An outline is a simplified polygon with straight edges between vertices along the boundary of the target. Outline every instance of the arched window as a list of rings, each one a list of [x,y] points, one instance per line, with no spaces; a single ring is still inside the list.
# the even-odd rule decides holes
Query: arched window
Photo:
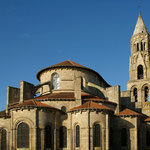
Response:
[[[137,92],[137,88],[133,88],[135,89],[133,91],[134,101],[137,102],[138,93]]]
[[[52,74],[52,89],[59,89],[60,85],[60,79],[58,74],[57,73],[53,73],[55,74]]]
[[[60,139],[60,148],[66,148],[67,146],[67,128],[65,126],[61,126],[60,129],[60,135],[59,133]]]
[[[143,77],[143,66],[141,65],[139,65],[137,71],[138,75],[138,79],[143,79],[144,75]]]
[[[20,123],[17,129],[17,148],[29,148],[29,126],[25,123]]]
[[[7,148],[7,131],[3,129],[1,132],[1,150],[6,150]]]
[[[147,87],[146,86],[144,90],[145,98],[145,102],[148,102],[149,100],[149,88]]]
[[[137,51],[139,51],[139,43],[137,43]]]
[[[95,124],[93,128],[93,146],[96,147],[100,147],[100,125],[99,124]]]
[[[80,147],[80,126],[78,124],[76,127],[76,147]]]
[[[109,141],[111,148],[113,145],[113,130],[110,126],[109,133]]]
[[[63,112],[66,112],[66,107],[64,106],[62,106],[61,109]]]
[[[122,128],[121,133],[121,146],[125,146],[123,147],[127,146],[127,129],[126,128]]]
[[[50,125],[47,125],[45,128],[45,148],[52,148],[52,139],[53,135],[52,134],[52,130]]]
[[[149,146],[150,146],[150,141],[149,143],[150,137],[150,131],[147,131],[146,134],[146,145]]]

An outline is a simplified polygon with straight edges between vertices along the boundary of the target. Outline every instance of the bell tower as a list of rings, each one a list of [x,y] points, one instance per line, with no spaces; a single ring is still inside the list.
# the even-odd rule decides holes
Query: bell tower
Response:
[[[127,90],[130,91],[131,95],[131,101],[134,102],[135,102],[136,108],[143,108],[143,102],[148,102],[149,100],[150,79],[150,36],[142,18],[141,13],[139,10],[139,14],[138,18],[133,34],[131,38],[131,54],[129,64],[129,81],[127,84]]]

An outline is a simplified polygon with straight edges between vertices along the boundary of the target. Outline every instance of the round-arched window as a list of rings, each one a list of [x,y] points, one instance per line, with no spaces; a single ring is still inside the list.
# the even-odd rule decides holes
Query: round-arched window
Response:
[[[53,73],[55,74],[52,74],[52,89],[59,89],[60,85],[60,79],[58,74],[57,73]]]
[[[29,133],[30,135],[29,130],[29,126],[25,123],[20,123],[17,129],[17,148],[29,148]]]
[[[143,79],[144,78],[143,67],[142,65],[139,65],[137,69],[138,75],[137,73],[138,79]]]

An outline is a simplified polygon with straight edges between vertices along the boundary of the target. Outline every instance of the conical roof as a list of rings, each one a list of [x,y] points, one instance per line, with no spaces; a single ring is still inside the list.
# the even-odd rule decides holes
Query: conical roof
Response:
[[[110,85],[99,75],[100,74],[95,71],[89,68],[79,64],[75,62],[70,60],[66,60],[66,61],[61,62],[57,64],[47,67],[41,70],[37,73],[37,78],[40,82],[40,78],[39,78],[41,73],[45,71],[50,69],[61,68],[71,68],[69,67],[74,68],[80,68],[85,69],[91,71],[95,73],[99,76],[99,78],[103,80],[107,87],[110,87]]]
[[[142,18],[141,13],[139,10],[139,16],[135,27],[133,35],[135,35],[141,33],[148,33],[147,29]]]

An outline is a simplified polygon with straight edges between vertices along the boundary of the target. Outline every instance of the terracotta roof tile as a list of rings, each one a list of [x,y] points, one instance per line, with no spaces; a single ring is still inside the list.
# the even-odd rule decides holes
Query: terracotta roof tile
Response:
[[[39,77],[41,73],[45,71],[45,70],[57,68],[61,67],[65,67],[80,68],[84,69],[94,72],[96,74],[97,74],[98,77],[105,83],[107,87],[111,87],[110,86],[100,75],[100,74],[93,70],[89,68],[79,64],[70,60],[65,60],[67,61],[64,61],[60,63],[47,67],[41,70],[37,73],[37,79],[40,80],[40,77]]]
[[[4,111],[0,111],[0,118],[7,117],[5,118],[10,118],[10,113],[6,113],[6,110],[2,110]]]
[[[108,110],[113,111],[111,109],[107,107],[91,101],[89,101],[87,102],[82,105],[72,108],[70,111],[78,110],[83,109],[97,109],[104,110]]]
[[[84,66],[70,60],[65,60],[67,61],[64,61],[60,63],[50,66],[51,67],[59,67],[64,66],[77,67],[81,67],[88,68]]]
[[[97,96],[95,96],[91,94],[86,93],[82,93],[82,99],[86,101],[96,101],[106,103],[117,104],[115,103],[105,99],[102,99]]]
[[[130,109],[127,108],[125,109],[118,114],[115,115],[119,116],[144,116],[142,114],[134,111]]]
[[[27,100],[22,103],[17,104],[9,107],[8,109],[16,108],[23,107],[36,107],[34,108],[39,107],[43,107],[47,108],[58,109],[51,106],[37,101],[33,100]]]
[[[75,100],[74,93],[72,92],[65,92],[61,93],[53,93],[41,96],[34,98],[36,100],[51,99],[71,99]]]

